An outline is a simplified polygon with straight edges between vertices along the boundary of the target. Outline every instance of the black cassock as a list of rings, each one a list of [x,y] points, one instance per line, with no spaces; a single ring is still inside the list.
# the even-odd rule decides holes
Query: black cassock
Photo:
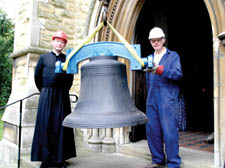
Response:
[[[68,159],[76,156],[75,142],[74,137],[73,128],[62,127],[62,122],[67,115],[71,113],[71,109],[69,95],[69,89],[71,88],[73,80],[73,76],[65,73],[55,73],[55,62],[58,60],[65,62],[65,55],[61,54],[57,57],[53,52],[41,55],[37,64],[35,71],[35,82],[40,94],[34,134],[31,155],[31,161],[44,161],[52,163],[60,163]]]

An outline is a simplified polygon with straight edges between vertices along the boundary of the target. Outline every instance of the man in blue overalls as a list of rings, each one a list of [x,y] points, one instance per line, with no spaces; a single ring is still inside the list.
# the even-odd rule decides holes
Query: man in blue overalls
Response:
[[[178,112],[178,104],[179,90],[178,81],[182,78],[182,73],[179,55],[175,52],[170,50],[164,46],[166,40],[164,32],[161,28],[155,27],[150,31],[149,35],[149,39],[152,46],[154,50],[153,57],[153,63],[154,67],[150,69],[145,69],[146,73],[147,85],[147,102],[146,106],[147,112],[148,122],[146,125],[146,132],[148,143],[152,156],[152,163],[145,168],[151,168],[163,166],[167,164],[168,168],[180,168],[181,160],[179,153],[179,136],[178,121],[179,117]],[[164,143],[165,145],[165,153],[164,150]]]

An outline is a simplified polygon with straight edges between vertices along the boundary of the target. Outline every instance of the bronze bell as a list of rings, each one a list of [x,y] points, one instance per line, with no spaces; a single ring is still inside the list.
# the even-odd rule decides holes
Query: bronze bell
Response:
[[[91,58],[89,63],[84,64],[81,68],[81,87],[79,99],[73,112],[65,118],[63,122],[63,126],[75,128],[117,128],[136,125],[143,124],[147,122],[147,118],[145,114],[137,109],[133,102],[128,89],[126,71],[126,65],[117,61],[117,57],[111,56],[96,56]]]

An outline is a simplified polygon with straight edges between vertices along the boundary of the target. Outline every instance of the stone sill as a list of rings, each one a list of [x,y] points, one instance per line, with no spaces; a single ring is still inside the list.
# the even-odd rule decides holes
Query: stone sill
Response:
[[[17,51],[11,54],[9,57],[15,59],[15,58],[23,56],[29,53],[40,54],[46,53],[51,51],[51,50],[43,48],[35,47],[31,46],[26,48],[25,48]]]

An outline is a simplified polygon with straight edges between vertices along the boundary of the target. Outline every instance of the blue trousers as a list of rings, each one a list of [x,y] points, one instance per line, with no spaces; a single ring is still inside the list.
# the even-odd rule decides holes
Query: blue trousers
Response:
[[[161,163],[166,162],[169,168],[180,168],[181,160],[179,153],[179,134],[178,121],[179,117],[178,112],[178,102],[176,99],[166,96],[165,91],[161,92],[156,87],[147,103],[147,116],[149,121],[146,125],[146,132],[148,144],[152,155],[152,162],[157,164]]]

